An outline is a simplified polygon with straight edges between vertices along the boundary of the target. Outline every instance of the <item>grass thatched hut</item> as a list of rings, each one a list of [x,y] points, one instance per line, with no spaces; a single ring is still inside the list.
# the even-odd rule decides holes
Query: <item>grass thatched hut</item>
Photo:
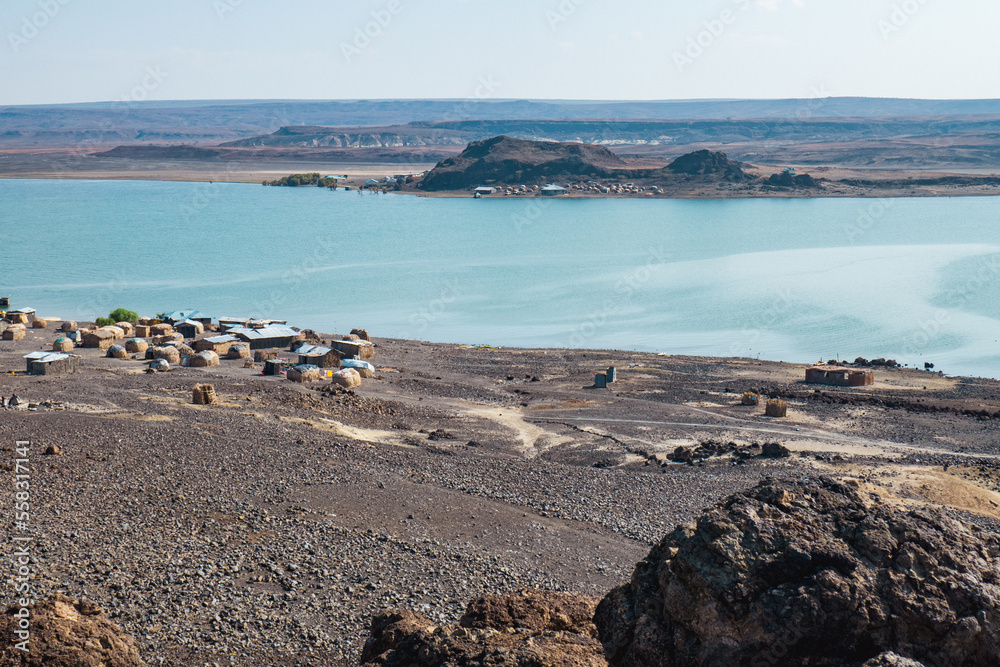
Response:
[[[340,353],[341,358],[355,358],[366,360],[374,358],[375,354],[374,346],[371,342],[360,340],[355,341],[345,340],[336,340],[331,342],[331,347]]]
[[[153,341],[154,345],[164,345],[168,343],[183,342],[184,340],[183,335],[176,333],[170,333],[153,337]]]
[[[180,352],[182,356],[192,356],[196,354],[196,351],[190,346],[181,342],[177,342],[172,345]]]
[[[89,348],[106,349],[113,345],[116,339],[113,332],[101,329],[91,331],[87,331],[82,334],[82,341],[83,347]]]
[[[765,411],[765,415],[771,417],[787,417],[788,402],[778,399],[772,399],[767,401]]]
[[[2,336],[3,340],[14,341],[21,340],[25,338],[27,334],[27,329],[25,325],[21,324],[11,324],[7,329],[3,331]]]
[[[286,359],[273,358],[264,361],[264,368],[263,375],[268,376],[275,376],[279,375],[288,367],[289,363]]]
[[[46,329],[48,326],[48,319],[36,317],[32,323],[32,328],[39,329]]]
[[[149,338],[153,336],[152,327],[148,325],[139,324],[134,327],[134,336],[144,338]]]
[[[114,340],[119,340],[125,338],[126,336],[125,330],[117,326],[113,325],[101,327],[97,330],[101,330],[111,332],[114,336]]]
[[[260,363],[266,362],[268,360],[274,359],[278,357],[278,352],[274,350],[255,350],[254,353],[254,361]]]
[[[194,367],[208,367],[217,366],[220,364],[219,355],[212,351],[202,351],[192,356],[190,365]]]
[[[321,381],[323,377],[323,372],[319,367],[309,364],[301,364],[288,369],[286,373],[287,379],[294,382],[304,383]]]
[[[79,329],[77,321],[68,320],[62,323],[60,330],[64,332],[75,331]]]
[[[114,326],[121,329],[124,333],[124,337],[130,337],[134,335],[134,325],[129,322],[124,321],[120,322],[116,322]]]
[[[248,359],[252,356],[249,347],[245,344],[233,344],[229,349],[226,356],[230,359]]]
[[[331,348],[306,343],[298,347],[296,351],[298,358],[299,364],[313,365],[323,368],[341,368],[341,358],[339,353]]]
[[[128,340],[125,345],[127,351],[131,353],[145,353],[149,347],[149,343],[142,338],[135,337]]]
[[[172,365],[179,365],[181,361],[181,354],[174,346],[159,346],[153,348],[153,355],[154,359],[163,359]]]
[[[213,405],[218,403],[218,399],[213,385],[209,384],[198,384],[193,389],[193,403],[197,405]]]
[[[331,380],[332,383],[348,389],[360,386],[362,384],[361,377],[357,370],[351,368],[347,368],[333,373]]]
[[[351,330],[350,334],[356,336],[361,340],[370,342],[371,340],[369,333],[366,329],[355,328]]]
[[[56,352],[67,352],[72,351],[75,347],[74,342],[68,338],[64,337],[60,337],[52,344],[52,350]]]
[[[108,348],[107,356],[111,358],[122,359],[128,359],[128,352],[124,346],[118,345],[113,345]]]
[[[173,333],[174,329],[172,325],[164,323],[151,325],[150,330],[151,335],[156,336],[160,336]]]

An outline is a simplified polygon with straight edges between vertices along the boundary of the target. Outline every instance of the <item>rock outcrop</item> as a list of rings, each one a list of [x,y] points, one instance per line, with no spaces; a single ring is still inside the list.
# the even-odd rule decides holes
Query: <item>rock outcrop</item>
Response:
[[[672,161],[665,169],[670,173],[690,176],[699,175],[704,176],[711,175],[720,176],[729,181],[741,181],[750,178],[742,169],[739,163],[729,159],[725,153],[706,150],[699,150],[681,156]]]
[[[373,618],[370,638],[366,641],[360,664],[388,667],[431,665],[554,667],[603,667],[607,665],[592,619],[599,599],[560,593],[526,591],[518,594],[485,596],[471,601],[459,626],[438,626],[428,619],[416,613],[405,611],[383,613]]]
[[[1000,664],[1000,539],[977,528],[964,525],[933,509],[901,509],[861,491],[855,483],[823,479],[818,482],[764,482],[748,492],[736,494],[701,516],[695,524],[680,527],[663,539],[635,569],[631,582],[611,592],[599,605],[595,619],[610,665],[642,667],[704,665],[860,665],[871,659],[873,665],[908,665],[904,658],[935,666],[963,667]]]
[[[125,633],[119,626],[111,622],[102,610],[90,601],[55,595],[29,608],[29,652],[24,652],[14,647],[12,642],[19,619],[14,616],[19,608],[13,607],[0,617],[0,634],[5,638],[0,653],[0,664],[13,667],[141,667],[145,664],[141,659],[136,641]]]
[[[566,181],[596,177],[605,178],[628,172],[627,164],[605,147],[591,144],[532,141],[500,136],[483,141],[474,141],[459,155],[442,161],[424,177],[420,187],[427,191],[456,190],[495,183],[528,184],[543,182],[556,178]]]

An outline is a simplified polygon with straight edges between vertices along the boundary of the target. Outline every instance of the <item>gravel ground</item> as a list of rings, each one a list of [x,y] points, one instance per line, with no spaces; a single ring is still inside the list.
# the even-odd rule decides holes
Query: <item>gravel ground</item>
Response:
[[[667,357],[610,351],[497,350],[378,339],[378,375],[351,394],[261,376],[233,360],[211,369],[178,368],[162,374],[144,375],[140,361],[105,359],[95,350],[82,350],[81,373],[64,377],[25,377],[21,355],[52,342],[54,331],[31,331],[26,341],[0,343],[0,395],[15,391],[36,409],[0,412],[1,469],[12,477],[15,440],[31,440],[31,527],[37,596],[57,592],[92,599],[139,641],[148,664],[327,665],[356,657],[372,613],[391,607],[407,607],[453,623],[473,596],[529,587],[601,595],[625,580],[653,542],[709,505],[768,476],[798,479],[832,472],[864,477],[909,502],[949,502],[932,480],[965,487],[952,512],[992,529],[996,526],[995,421],[965,414],[972,410],[1000,410],[1000,384],[989,380],[953,379],[916,371],[880,371],[877,387],[856,390],[823,388],[832,400],[810,399],[813,388],[799,383],[802,367],[768,362]],[[714,457],[688,465],[665,460],[674,448],[710,440],[785,443],[794,455],[781,459]],[[747,388],[792,395],[790,417],[775,421],[737,402]],[[221,405],[191,406],[191,388],[200,381],[214,383]],[[609,390],[592,390],[593,374],[614,363],[621,377]],[[966,411],[926,412],[917,399]],[[61,447],[61,455],[43,456],[48,445]],[[14,533],[13,518],[6,516],[5,531]],[[929,477],[901,484],[923,470]]]

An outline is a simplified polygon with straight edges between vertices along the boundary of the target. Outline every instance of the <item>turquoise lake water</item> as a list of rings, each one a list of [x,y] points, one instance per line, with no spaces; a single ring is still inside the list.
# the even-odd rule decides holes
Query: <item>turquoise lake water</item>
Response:
[[[1000,198],[757,200],[643,200],[433,199],[304,188],[273,188],[256,185],[127,181],[0,180],[0,296],[12,296],[12,306],[32,306],[42,315],[89,320],[121,305],[144,314],[194,307],[214,316],[253,316],[285,319],[299,327],[341,332],[360,325],[377,335],[500,346],[609,348],[685,354],[732,355],[801,362],[831,358],[890,357],[912,365],[930,361],[946,373],[1000,377]]]

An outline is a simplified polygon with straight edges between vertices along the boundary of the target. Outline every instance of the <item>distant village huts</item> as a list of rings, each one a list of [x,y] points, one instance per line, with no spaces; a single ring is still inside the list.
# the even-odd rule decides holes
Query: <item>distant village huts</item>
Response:
[[[122,359],[128,359],[128,353],[125,347],[121,345],[113,345],[108,348],[107,356],[111,358]]]
[[[73,341],[66,337],[59,337],[53,342],[52,351],[57,352],[70,352],[76,347]]]
[[[289,366],[289,362],[287,360],[278,358],[273,358],[264,361],[264,368],[263,375],[268,376],[276,376],[281,374]]]
[[[55,352],[44,352],[38,351],[25,356],[27,363],[27,372],[32,375],[64,375],[78,372],[80,356]]]
[[[323,373],[319,367],[311,364],[300,364],[291,368],[287,369],[286,376],[287,379],[294,382],[304,383],[321,381],[323,377]]]
[[[27,329],[25,325],[20,323],[14,323],[16,324],[11,324],[3,331],[2,336],[3,340],[14,341],[23,340],[27,334]]]
[[[540,194],[543,196],[556,196],[563,195],[568,193],[567,189],[561,186],[553,184],[544,186],[540,190]]]
[[[179,365],[181,361],[181,354],[174,346],[160,346],[152,348],[153,359],[163,359],[172,365]]]
[[[290,327],[280,326],[268,326],[260,328],[237,327],[230,329],[227,333],[236,337],[248,344],[252,350],[262,349],[287,348],[291,345],[292,341],[299,338],[299,333]]]
[[[332,374],[331,381],[332,383],[348,389],[360,386],[362,384],[360,375],[357,370],[350,368],[345,368]]]
[[[330,347],[325,347],[306,343],[297,348],[296,353],[298,356],[299,364],[314,365],[320,368],[339,368],[341,365],[341,357],[339,353]]]
[[[197,310],[189,309],[187,310],[179,310],[164,314],[161,318],[162,322],[176,326],[178,324],[188,320],[200,323],[204,328],[210,325],[212,321],[212,317],[204,314]]]
[[[87,348],[108,349],[116,340],[114,333],[105,329],[98,329],[96,330],[89,330],[82,333],[82,346]]]
[[[160,323],[149,326],[149,336],[160,336],[175,333],[172,324],[166,323]]]
[[[341,362],[342,368],[351,368],[357,371],[362,378],[371,378],[375,376],[375,367],[370,362],[354,359],[346,359]]]
[[[371,342],[358,339],[359,340],[335,340],[331,342],[331,347],[339,353],[344,358],[351,358],[356,357],[363,360],[372,359],[375,355],[374,346]]]
[[[806,369],[805,378],[806,383],[840,386],[868,386],[874,384],[874,371],[870,369],[852,369],[839,366],[814,366]]]
[[[36,311],[32,308],[22,308],[20,309],[10,310],[6,312],[5,319],[9,322],[15,324],[22,324],[27,325],[35,316]]]
[[[199,335],[203,334],[205,330],[204,325],[200,322],[190,319],[185,320],[174,324],[174,330],[182,335],[186,338],[195,338]]]
[[[235,344],[239,343],[240,339],[233,335],[225,334],[227,335],[214,336],[197,340],[192,343],[193,349],[199,352],[204,351],[212,351],[221,356],[227,354],[231,347]]]
[[[190,363],[192,367],[209,367],[218,366],[220,363],[219,355],[212,351],[203,351],[192,355]]]
[[[230,359],[248,359],[252,356],[248,345],[240,343],[235,343],[230,346],[226,355]]]

